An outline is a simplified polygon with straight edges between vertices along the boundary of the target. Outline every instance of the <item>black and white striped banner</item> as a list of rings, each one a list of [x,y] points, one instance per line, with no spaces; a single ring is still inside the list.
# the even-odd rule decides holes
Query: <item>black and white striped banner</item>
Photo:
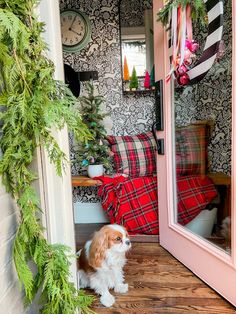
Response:
[[[205,4],[208,18],[208,34],[203,52],[199,60],[195,63],[194,67],[186,72],[190,80],[189,79],[188,85],[192,85],[197,83],[203,79],[207,73],[211,68],[216,58],[223,32],[223,0],[203,0]]]

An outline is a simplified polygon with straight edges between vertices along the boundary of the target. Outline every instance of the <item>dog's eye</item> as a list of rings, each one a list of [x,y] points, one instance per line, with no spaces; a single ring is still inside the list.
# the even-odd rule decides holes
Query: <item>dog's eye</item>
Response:
[[[118,237],[117,236],[116,241],[120,241],[121,239],[122,238]]]

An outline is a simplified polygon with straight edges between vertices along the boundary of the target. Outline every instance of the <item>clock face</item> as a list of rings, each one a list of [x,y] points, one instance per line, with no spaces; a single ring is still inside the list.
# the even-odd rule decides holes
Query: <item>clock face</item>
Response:
[[[82,49],[88,42],[90,38],[90,34],[89,29],[90,31],[90,25],[88,19],[83,13],[72,10],[66,10],[61,13],[61,29],[63,49],[66,51],[76,51]]]

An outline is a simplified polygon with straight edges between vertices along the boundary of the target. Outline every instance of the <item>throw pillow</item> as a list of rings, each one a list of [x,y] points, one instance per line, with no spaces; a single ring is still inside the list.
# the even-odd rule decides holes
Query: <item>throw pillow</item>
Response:
[[[130,176],[131,177],[149,176],[156,173],[156,158],[157,148],[154,136],[153,136],[152,132],[149,132],[131,136],[130,135],[122,136],[108,136],[108,141],[111,146],[111,151],[113,152],[114,156],[115,169],[116,173],[122,173]]]

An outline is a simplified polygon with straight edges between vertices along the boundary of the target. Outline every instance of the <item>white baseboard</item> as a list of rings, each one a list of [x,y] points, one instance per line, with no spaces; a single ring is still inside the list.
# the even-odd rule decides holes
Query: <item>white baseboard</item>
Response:
[[[74,217],[75,223],[102,223],[109,222],[109,221],[105,212],[104,212],[100,203],[83,203],[77,202],[75,203],[74,204]]]

